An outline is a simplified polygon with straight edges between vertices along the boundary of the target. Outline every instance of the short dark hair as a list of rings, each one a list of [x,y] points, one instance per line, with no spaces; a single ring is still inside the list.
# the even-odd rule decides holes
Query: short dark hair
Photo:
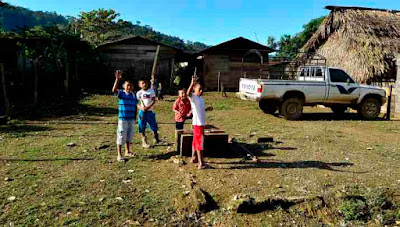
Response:
[[[132,81],[128,80],[126,80],[125,79],[124,84],[132,84],[133,85]]]
[[[202,87],[204,86],[200,83],[195,83],[197,84],[194,84],[193,88],[200,86]]]

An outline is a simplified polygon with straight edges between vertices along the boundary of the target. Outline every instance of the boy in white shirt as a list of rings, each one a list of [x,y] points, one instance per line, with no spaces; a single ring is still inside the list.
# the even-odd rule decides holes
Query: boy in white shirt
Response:
[[[206,110],[204,100],[202,96],[203,92],[203,88],[201,84],[196,82],[198,78],[195,74],[192,78],[191,83],[187,91],[187,95],[190,101],[192,110],[193,118],[192,117],[193,132],[192,155],[191,163],[195,163],[198,162],[198,169],[203,169],[204,167],[203,153],[204,147],[204,131],[206,124],[206,116],[205,114]]]
[[[139,81],[139,86],[141,90],[137,92],[138,105],[136,106],[139,108],[138,121],[139,131],[142,135],[142,145],[145,149],[150,147],[146,140],[145,131],[147,124],[148,124],[151,131],[153,131],[154,137],[154,143],[160,143],[158,132],[158,125],[156,121],[155,114],[153,111],[153,107],[156,101],[155,99],[156,95],[154,90],[149,87],[149,82],[144,80]]]

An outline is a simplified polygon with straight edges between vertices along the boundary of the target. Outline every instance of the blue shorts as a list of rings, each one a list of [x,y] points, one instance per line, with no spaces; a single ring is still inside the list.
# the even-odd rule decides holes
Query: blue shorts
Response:
[[[147,125],[149,125],[150,130],[154,132],[157,131],[158,131],[158,127],[155,116],[155,113],[152,111],[143,112],[141,109],[139,112],[138,119],[139,133],[144,133]]]

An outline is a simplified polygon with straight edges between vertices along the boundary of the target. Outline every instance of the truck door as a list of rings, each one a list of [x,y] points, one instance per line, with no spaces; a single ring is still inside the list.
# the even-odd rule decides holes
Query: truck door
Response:
[[[359,96],[360,92],[359,86],[347,73],[340,69],[329,68],[329,82],[328,86],[329,92],[327,102],[332,103],[337,103],[348,104],[356,102]]]

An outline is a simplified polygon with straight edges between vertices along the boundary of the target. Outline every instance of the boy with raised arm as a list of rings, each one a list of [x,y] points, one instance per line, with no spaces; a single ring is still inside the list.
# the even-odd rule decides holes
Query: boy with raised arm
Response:
[[[133,91],[134,88],[133,83],[127,80],[122,85],[123,89],[119,90],[118,85],[122,77],[122,71],[117,70],[115,74],[116,79],[113,86],[112,91],[118,98],[119,106],[119,117],[117,129],[117,142],[116,140],[117,148],[117,161],[123,162],[124,160],[121,153],[122,145],[125,144],[125,156],[133,157],[135,154],[130,151],[130,144],[132,143],[134,132],[134,126],[135,124],[137,100],[134,92]]]
[[[205,103],[203,97],[202,98],[203,92],[203,88],[201,84],[195,82],[199,79],[196,74],[192,78],[191,83],[187,91],[187,95],[189,99],[191,104],[191,108],[193,116],[192,120],[193,130],[192,156],[191,162],[194,163],[198,162],[198,169],[204,169],[203,149],[204,151],[204,131],[206,124],[206,113]]]
[[[153,107],[156,101],[155,98],[156,97],[154,89],[149,88],[149,82],[145,80],[139,81],[139,86],[141,90],[137,92],[137,98],[139,102],[137,106],[139,109],[138,122],[139,128],[139,132],[142,136],[142,145],[144,148],[148,148],[151,146],[147,142],[145,132],[148,123],[151,131],[153,131],[154,137],[154,143],[160,143],[158,132],[158,125],[156,121],[155,114],[153,111]]]

